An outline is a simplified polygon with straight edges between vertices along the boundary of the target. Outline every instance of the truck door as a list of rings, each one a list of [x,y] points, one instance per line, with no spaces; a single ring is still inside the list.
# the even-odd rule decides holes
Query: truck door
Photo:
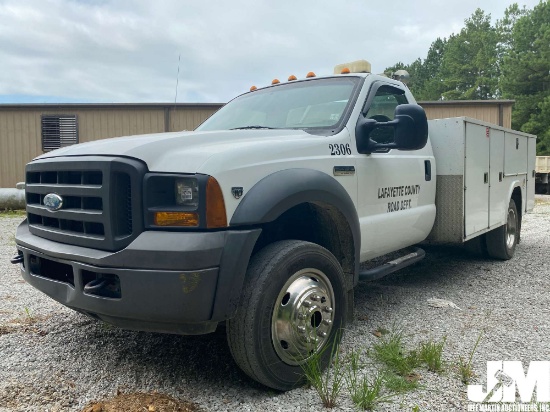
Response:
[[[358,178],[358,213],[360,221],[362,243],[361,248],[361,262],[419,242],[425,239],[431,230],[435,217],[435,164],[430,143],[425,148],[415,151],[385,150],[369,154],[360,154],[357,160]],[[375,81],[371,88],[361,115],[383,122],[393,120],[395,108],[400,104],[408,103],[405,90],[393,85]],[[377,128],[371,133],[370,138],[380,143],[393,143],[393,128]]]

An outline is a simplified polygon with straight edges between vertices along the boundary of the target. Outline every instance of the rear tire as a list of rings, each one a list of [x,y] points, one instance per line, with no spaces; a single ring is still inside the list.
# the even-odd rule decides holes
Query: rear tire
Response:
[[[232,356],[239,367],[253,379],[271,388],[279,390],[289,390],[305,383],[302,366],[313,353],[321,353],[323,369],[328,363],[332,346],[339,343],[340,331],[345,325],[348,294],[344,287],[345,283],[344,273],[339,263],[329,251],[318,245],[304,241],[288,240],[269,244],[252,258],[247,272],[240,304],[236,316],[227,321],[227,337]]]
[[[516,205],[513,199],[511,199],[508,208],[506,224],[491,231],[486,234],[487,250],[490,257],[498,259],[507,260],[511,259],[514,254],[517,243],[518,245],[520,234],[520,221]]]

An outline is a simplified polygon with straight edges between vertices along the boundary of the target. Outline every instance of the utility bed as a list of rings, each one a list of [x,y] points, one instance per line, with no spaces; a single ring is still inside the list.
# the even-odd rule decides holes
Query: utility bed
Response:
[[[521,208],[517,210],[522,214],[534,208],[534,179],[536,140],[535,136],[519,132],[467,117],[429,120],[429,132],[437,167],[436,205],[437,209],[436,221],[428,241],[436,243],[462,243],[506,223],[507,202],[511,197],[515,182],[519,182],[522,188]]]

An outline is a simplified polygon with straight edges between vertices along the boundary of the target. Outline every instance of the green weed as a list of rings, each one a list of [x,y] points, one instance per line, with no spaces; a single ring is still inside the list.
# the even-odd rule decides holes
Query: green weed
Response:
[[[350,393],[352,400],[357,407],[362,410],[373,410],[378,404],[390,402],[394,395],[383,393],[385,379],[384,378],[384,374],[379,372],[370,380],[366,374],[359,378],[358,372],[353,370],[352,368],[349,368],[346,377],[347,388]]]
[[[484,333],[483,329],[479,335],[476,341],[474,346],[471,351],[467,360],[460,356],[458,360],[457,366],[460,379],[463,384],[467,385],[470,381],[475,375],[473,371],[472,364],[473,358],[475,353]]]
[[[401,376],[406,376],[412,373],[413,369],[419,365],[419,360],[418,353],[415,351],[405,352],[402,342],[402,334],[398,332],[392,332],[387,337],[381,338],[380,342],[373,345],[373,358],[388,366],[389,370]]]
[[[323,374],[323,360],[327,347],[323,350],[312,355],[301,367],[308,382],[316,391],[320,397],[323,405],[327,408],[334,408],[337,404],[337,400],[342,390],[344,374],[343,375],[342,364],[339,353],[339,346],[336,342],[340,339],[335,339],[329,358],[329,365]]]
[[[442,355],[444,344],[445,346],[446,338],[445,336],[441,342],[436,342],[432,340],[425,342],[421,343],[419,356],[420,360],[426,364],[429,371],[440,373],[443,369]]]
[[[27,307],[25,307],[24,310],[27,317],[27,320],[32,323],[33,321],[34,323],[34,318],[31,313],[30,309]]]
[[[0,217],[6,218],[13,217],[25,217],[26,215],[26,210],[15,210],[3,209],[5,210],[0,210]]]
[[[413,373],[407,376],[401,376],[389,371],[387,371],[385,375],[385,385],[388,390],[398,393],[402,393],[410,391],[418,388],[418,384],[419,376]]]

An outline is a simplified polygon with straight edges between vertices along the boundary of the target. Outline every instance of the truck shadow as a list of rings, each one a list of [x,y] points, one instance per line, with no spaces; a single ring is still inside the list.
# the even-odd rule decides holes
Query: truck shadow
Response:
[[[506,262],[492,259],[460,247],[450,246],[439,246],[423,245],[427,255],[422,261],[376,281],[368,282],[360,281],[355,290],[355,296],[356,319],[363,320],[374,318],[368,314],[373,311],[389,311],[400,310],[408,313],[414,305],[426,305],[429,298],[437,298],[450,300],[459,306],[467,305],[468,297],[475,296],[476,292],[488,282],[494,282],[494,270],[506,264],[512,268],[523,260],[522,253],[516,253],[514,260]],[[522,243],[518,248],[526,247]]]
[[[95,374],[99,379],[104,371],[106,380],[114,375],[108,371],[118,370],[124,377],[119,380],[128,384],[128,388],[123,384],[113,386],[112,391],[119,390],[123,392],[140,388],[152,390],[176,392],[192,395],[196,391],[204,392],[205,384],[215,393],[235,387],[242,391],[244,387],[251,391],[262,387],[242,373],[233,360],[226,341],[225,329],[221,326],[215,333],[199,336],[184,336],[144,332],[127,331],[109,327],[95,321],[89,321],[76,313],[82,323],[86,323],[82,331],[73,331],[80,335],[80,369],[88,369],[87,373]]]

